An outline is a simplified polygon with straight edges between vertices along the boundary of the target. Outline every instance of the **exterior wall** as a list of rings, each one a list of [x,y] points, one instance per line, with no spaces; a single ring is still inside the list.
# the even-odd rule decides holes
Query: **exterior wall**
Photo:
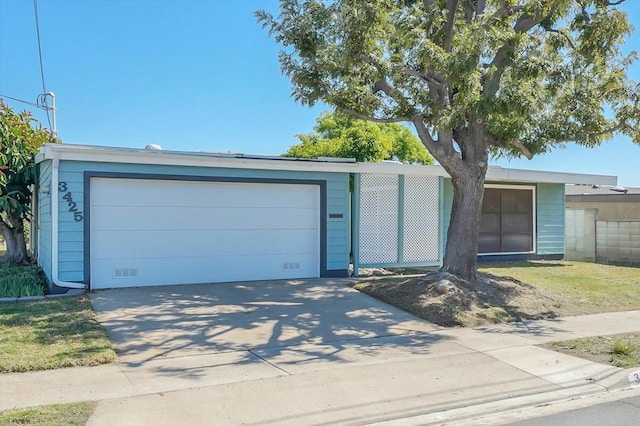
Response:
[[[36,188],[38,200],[37,215],[37,262],[42,268],[49,281],[52,279],[52,266],[51,262],[52,246],[51,209],[51,194],[41,192],[43,188],[49,188],[51,181],[52,161],[44,161],[38,165],[38,183]]]
[[[564,207],[564,184],[538,183],[536,187],[536,255],[564,255],[564,230],[565,224]],[[443,219],[442,223],[443,229],[443,250],[446,243],[446,236],[451,214],[453,198],[453,187],[450,179],[445,178],[443,184]],[[493,183],[517,186],[517,183],[493,182],[487,182],[487,184]],[[499,258],[503,255],[491,255],[491,260]]]
[[[567,240],[571,241],[574,237],[574,233],[582,229],[590,230],[584,234],[584,241],[582,245],[576,245],[575,252],[568,253],[568,258],[574,260],[583,260],[614,264],[629,265],[640,265],[640,194],[595,194],[593,195],[567,195],[566,200],[566,211],[567,221],[573,220],[576,224],[567,229]]]
[[[640,220],[640,195],[636,194],[621,195],[614,195],[602,196],[598,195],[590,196],[578,196],[572,195],[567,197],[566,203],[566,207],[573,209],[597,209],[598,212],[597,219],[605,221],[615,221]]]
[[[68,201],[61,198],[67,194],[78,207],[80,213],[84,212],[84,171],[177,175],[194,176],[238,177],[281,179],[307,179],[326,180],[327,184],[326,198],[327,204],[326,265],[328,273],[340,274],[348,270],[349,260],[349,211],[349,178],[347,173],[326,173],[265,170],[152,165],[71,161],[60,161],[59,182],[66,184],[66,191],[59,192],[59,278],[64,281],[84,281],[84,221],[78,221],[76,213],[69,211]]]
[[[560,254],[564,254],[565,217],[564,192],[564,184],[537,184],[537,192],[536,210],[537,222],[536,226],[537,232],[537,248],[536,253],[540,255]]]
[[[603,221],[599,220],[595,222],[596,226],[596,262],[626,265],[640,265],[640,221]]]
[[[589,261],[594,262],[596,259],[596,220],[597,209],[579,209],[567,208],[565,212],[566,220],[566,229],[565,233],[566,247],[565,257],[569,260]]]
[[[581,209],[567,208],[566,212],[567,224],[566,236],[567,242],[567,259],[589,261],[603,263],[626,265],[640,265],[640,221],[610,221],[598,220],[599,209]]]

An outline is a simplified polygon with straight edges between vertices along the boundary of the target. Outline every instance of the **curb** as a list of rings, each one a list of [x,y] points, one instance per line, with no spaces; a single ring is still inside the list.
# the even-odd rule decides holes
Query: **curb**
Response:
[[[7,303],[16,303],[38,301],[50,299],[66,298],[71,297],[75,297],[86,293],[86,291],[81,289],[69,289],[67,292],[58,294],[49,294],[42,296],[34,296],[12,297],[6,297],[0,298],[0,304]]]
[[[519,412],[523,410],[559,404],[574,400],[633,389],[640,389],[640,384],[633,384],[630,379],[630,375],[639,371],[637,367],[618,371],[601,379],[591,381],[585,384],[559,389],[554,391],[535,393],[494,401],[464,407],[434,411],[426,414],[372,423],[369,426],[406,426],[441,425],[472,426],[486,424],[502,424],[496,422],[495,416]]]

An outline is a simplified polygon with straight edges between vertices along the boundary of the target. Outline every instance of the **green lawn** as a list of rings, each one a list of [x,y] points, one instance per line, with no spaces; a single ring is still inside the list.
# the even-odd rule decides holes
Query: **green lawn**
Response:
[[[569,261],[532,261],[526,262],[491,264],[481,265],[479,270],[497,275],[513,277],[520,281],[548,290],[555,295],[559,303],[565,302],[571,304],[577,313],[590,313],[640,309],[640,268],[609,265],[585,262]]]
[[[64,404],[38,407],[0,412],[0,426],[19,425],[36,425],[59,426],[85,426],[93,411],[96,403],[90,402],[80,402],[82,403]]]
[[[90,366],[114,362],[117,358],[102,326],[98,323],[90,302],[84,295],[80,297],[55,299],[32,302],[8,303],[0,304],[0,369],[0,373],[52,369],[77,366]]]

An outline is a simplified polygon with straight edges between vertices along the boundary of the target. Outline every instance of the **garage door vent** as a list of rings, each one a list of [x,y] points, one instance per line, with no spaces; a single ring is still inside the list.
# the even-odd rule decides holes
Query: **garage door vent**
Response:
[[[300,269],[300,263],[298,262],[285,262],[287,263],[283,263],[283,269],[288,270],[296,270]]]
[[[129,268],[121,268],[119,269],[115,269],[113,272],[113,278],[137,278],[138,274],[138,270],[137,269]]]

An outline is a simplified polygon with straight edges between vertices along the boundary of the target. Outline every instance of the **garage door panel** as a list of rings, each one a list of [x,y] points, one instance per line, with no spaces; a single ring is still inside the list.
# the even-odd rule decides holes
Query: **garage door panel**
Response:
[[[255,192],[255,184],[232,182],[202,182],[164,181],[160,186],[157,180],[111,179],[108,185],[98,185],[92,193],[92,205],[99,206],[136,206],[149,207],[184,206],[188,207],[203,206],[228,207],[256,207],[260,208],[279,207],[306,207],[317,208],[319,200],[310,193],[305,185],[291,185],[285,194],[280,188],[282,185],[257,184],[265,187]],[[135,185],[141,191],[137,192],[131,191],[131,185]],[[105,181],[108,179],[96,179],[96,181]]]
[[[181,284],[191,284],[236,281],[246,280],[246,270],[248,265],[261,270],[261,275],[259,279],[281,279],[308,278],[317,276],[317,266],[314,272],[305,273],[300,271],[314,271],[314,265],[318,262],[314,254],[292,256],[276,255],[263,256],[256,258],[249,256],[243,256],[211,258],[197,257],[182,258],[178,257],[164,259],[161,264],[155,259],[136,258],[125,260],[96,260],[93,265],[95,276],[99,277],[92,284],[92,288],[105,288]]]
[[[124,206],[100,206],[91,212],[92,229],[101,231],[112,230],[140,230],[149,228],[149,221],[153,221],[155,227],[162,230],[231,229],[245,229],[250,222],[253,229],[301,229],[308,228],[310,223],[317,222],[318,210],[311,208],[293,208],[277,207],[265,209],[257,208],[236,208],[192,207],[180,206],[156,208],[150,211],[149,207],[136,206],[132,207]],[[109,219],[120,216],[123,220],[116,222]]]
[[[94,178],[91,182],[90,230],[91,254],[91,287],[98,288],[288,278],[316,277],[320,275],[320,190],[318,185],[297,184],[204,182]]]
[[[276,234],[272,231],[241,230],[243,231],[218,230],[167,231],[163,232],[149,231],[97,231],[93,234],[101,243],[92,250],[92,255],[94,259],[139,257],[144,258],[165,258],[183,254],[191,254],[195,256],[215,256],[248,255],[252,256],[276,254],[303,253],[319,253],[315,245],[317,238],[317,230],[310,229],[306,230],[297,230],[281,231]]]

